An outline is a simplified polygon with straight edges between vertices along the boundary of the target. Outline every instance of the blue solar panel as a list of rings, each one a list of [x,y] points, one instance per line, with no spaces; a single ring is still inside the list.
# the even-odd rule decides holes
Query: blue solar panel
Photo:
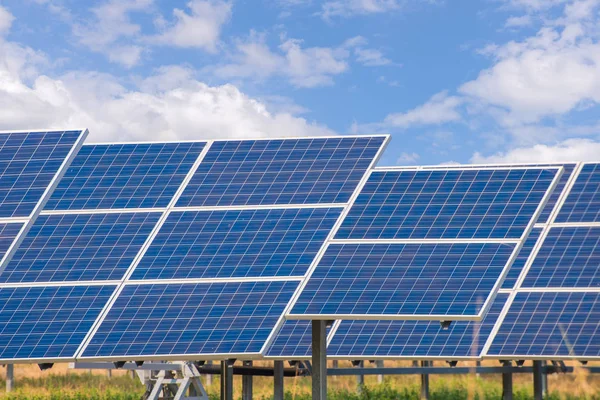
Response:
[[[502,285],[502,289],[512,289],[516,285],[517,281],[541,234],[542,229],[537,228],[533,228],[510,268],[506,277]]]
[[[287,320],[275,337],[272,343],[267,350],[266,356],[271,357],[290,357],[287,359],[310,358],[312,351],[312,322],[300,320]],[[329,333],[329,326],[327,329]]]
[[[304,276],[341,213],[342,208],[303,208],[299,209],[205,211],[172,212],[133,273],[132,279],[155,279],[233,277],[288,276]]]
[[[419,170],[374,171],[371,175],[337,233],[336,239],[429,239],[478,238],[519,239],[528,226],[557,173],[555,169],[531,169],[518,169]]]
[[[90,329],[116,287],[117,286],[75,286],[0,288],[0,360],[21,359],[37,359],[60,358],[72,359]]]
[[[297,287],[299,282],[262,282],[195,284],[126,285],[83,353],[83,357],[126,357],[172,355],[185,355],[259,353],[271,333]]]
[[[33,282],[102,280],[121,279],[162,215],[161,213],[110,213],[101,214],[40,215],[35,222],[13,257],[0,275],[0,282]]]
[[[295,204],[347,202],[387,138],[382,136],[372,137],[349,137],[306,139],[223,141],[214,142],[178,201],[177,206],[219,206],[242,205]]]
[[[422,316],[439,315],[476,316],[497,282],[515,247],[511,244],[356,244],[330,245],[292,309],[291,315],[353,315]]]
[[[0,133],[0,217],[28,217],[33,211],[69,154],[82,135],[81,131],[61,132]]]
[[[145,208],[166,207],[171,200],[206,144],[202,142],[183,142],[177,143],[88,145],[83,146],[45,207],[46,210],[109,209],[120,208]]]
[[[600,221],[600,164],[585,164],[579,174],[555,221],[557,222],[596,222]]]
[[[525,293],[517,294],[488,352],[492,356],[496,355],[505,357],[512,356],[575,357],[579,358],[592,357],[600,357],[600,293],[537,292]]]
[[[563,164],[562,167],[564,168],[563,173],[559,179],[555,188],[552,192],[550,196],[546,205],[538,218],[537,222],[542,223],[546,223],[555,207],[557,202],[574,170],[577,164]]]
[[[0,224],[0,259],[2,259],[18,234],[23,226],[23,223],[6,223],[4,224]]]
[[[508,297],[508,294],[498,294],[489,311],[481,322],[473,322],[461,321],[453,322],[448,330],[443,330],[438,322],[418,321],[342,321],[328,347],[328,355],[334,357],[395,357],[418,358],[436,357],[461,358],[478,358],[487,339]]]
[[[552,227],[549,232],[525,278],[522,287],[600,287],[600,227]]]

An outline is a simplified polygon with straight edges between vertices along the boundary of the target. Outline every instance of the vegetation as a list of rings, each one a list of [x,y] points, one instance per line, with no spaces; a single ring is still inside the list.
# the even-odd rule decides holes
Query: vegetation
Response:
[[[9,394],[0,393],[0,400],[81,400],[85,399],[100,400],[138,400],[145,391],[138,379],[123,371],[114,371],[111,378],[103,370],[93,372],[68,370],[65,365],[59,365],[48,371],[41,372],[34,366],[17,366],[15,374],[15,390]],[[367,376],[362,391],[358,392],[355,377],[339,377],[330,379],[330,400],[416,400],[420,398],[420,389],[418,377],[408,376],[386,377],[384,384],[378,384],[375,376]],[[501,399],[502,390],[499,376],[431,376],[430,398],[436,400],[450,400]],[[556,400],[600,400],[600,376],[587,375],[583,369],[574,374],[549,376],[549,385],[551,392],[547,399]],[[286,400],[310,400],[310,378],[285,378]],[[531,375],[515,375],[514,398],[518,400],[532,399]],[[254,394],[256,399],[268,400],[272,398],[272,378],[256,377],[254,381]],[[214,383],[206,386],[210,396],[214,400],[219,399],[219,388],[218,377],[214,377]],[[241,378],[236,376],[234,384],[237,395],[241,393]],[[3,375],[0,379],[1,388],[6,384]]]

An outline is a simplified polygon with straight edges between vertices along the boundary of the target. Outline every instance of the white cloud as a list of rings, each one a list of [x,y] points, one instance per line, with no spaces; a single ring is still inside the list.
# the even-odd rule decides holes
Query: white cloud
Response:
[[[200,48],[210,52],[216,52],[222,27],[231,18],[232,5],[229,1],[215,0],[193,0],[186,4],[189,9],[189,13],[180,9],[174,9],[173,13],[176,20],[173,24],[169,26],[159,35],[150,39],[158,44],[163,44],[186,48]]]
[[[333,1],[326,1],[322,6],[321,16],[325,19],[329,19],[332,17],[349,17],[357,15],[380,13],[391,11],[400,8],[400,2],[397,0],[337,0]]]
[[[282,76],[288,79],[295,87],[313,87],[333,84],[333,76],[343,73],[349,68],[346,60],[349,56],[349,52],[345,48],[311,47],[303,47],[303,41],[295,39],[284,39],[280,45],[277,52],[272,51],[266,43],[263,35],[252,33],[248,39],[237,41],[236,50],[232,56],[232,62],[208,68],[213,74],[221,78],[249,78],[264,79],[275,76]]]
[[[444,91],[435,95],[424,104],[406,112],[390,114],[384,119],[384,124],[391,127],[406,128],[417,125],[437,125],[450,122],[455,122],[460,120],[461,116],[458,109],[463,102],[461,98],[454,96],[448,96],[448,93]]]
[[[502,46],[487,46],[486,51],[497,59],[492,67],[481,72],[477,79],[466,83],[459,89],[462,93],[471,97],[473,101],[495,108],[492,112],[503,125],[516,126],[528,123],[535,123],[546,117],[556,117],[571,112],[583,103],[600,103],[600,43],[594,32],[598,17],[594,18],[599,0],[580,0],[565,6],[565,16],[562,21],[555,21],[542,28],[537,35],[520,42],[510,42]],[[538,7],[535,1],[530,7]]]
[[[357,48],[355,51],[356,57],[358,62],[366,66],[380,66],[389,65],[393,62],[384,56],[382,52],[376,49]]]
[[[505,24],[506,29],[507,28],[517,28],[531,25],[532,23],[532,17],[529,15],[524,15],[520,16],[513,16],[508,18]]]
[[[14,16],[5,8],[1,6],[0,7],[0,35],[2,35],[8,32],[11,26],[14,19]]]
[[[574,138],[552,145],[537,144],[530,147],[526,147],[516,148],[504,153],[499,153],[489,156],[485,156],[479,153],[475,153],[471,160],[474,163],[507,163],[558,162],[581,161],[600,161],[600,143],[589,139]]]
[[[417,153],[413,152],[412,153],[402,152],[396,162],[399,165],[405,165],[414,164],[418,161],[420,157]]]
[[[133,12],[144,12],[153,4],[153,0],[110,0],[105,3],[92,9],[94,19],[84,24],[78,23],[73,26],[73,33],[78,38],[79,42],[92,50],[106,55],[110,61],[121,64],[126,67],[132,67],[138,63],[144,49],[134,41],[141,35],[141,26],[130,21],[129,14]]]
[[[228,137],[288,136],[334,134],[329,129],[296,116],[287,111],[271,112],[264,103],[246,95],[232,85],[210,86],[196,79],[192,70],[176,66],[160,68],[155,74],[138,82],[135,87],[126,87],[114,76],[95,72],[73,71],[58,77],[51,77],[41,74],[37,71],[48,63],[44,56],[31,49],[0,40],[0,129],[90,128],[91,140],[147,140]]]

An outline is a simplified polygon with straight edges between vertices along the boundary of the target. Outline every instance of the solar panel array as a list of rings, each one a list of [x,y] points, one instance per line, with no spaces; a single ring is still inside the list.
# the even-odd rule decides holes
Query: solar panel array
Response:
[[[161,143],[102,144],[81,146],[84,132],[32,132],[0,135],[0,177],[15,186],[0,193],[0,318],[6,324],[0,331],[0,361],[140,360],[274,357],[292,359],[310,356],[310,321],[294,319],[339,319],[329,330],[328,346],[331,357],[352,359],[395,358],[429,359],[506,358],[600,358],[600,290],[598,268],[600,168],[595,164],[433,167],[372,169],[388,138],[383,136]],[[456,320],[448,330],[442,330],[437,320]]]

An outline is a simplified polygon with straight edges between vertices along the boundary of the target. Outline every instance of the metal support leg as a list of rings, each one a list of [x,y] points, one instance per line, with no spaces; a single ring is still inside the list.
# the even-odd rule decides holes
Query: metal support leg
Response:
[[[502,393],[503,400],[512,400],[513,398],[513,380],[512,373],[503,373],[502,376],[502,381],[503,395]],[[511,366],[511,362],[506,360],[503,364],[504,366],[509,367]]]
[[[284,400],[284,365],[283,361],[274,361],[274,400]]]
[[[225,360],[221,362],[221,400],[233,400],[233,360]]]
[[[107,369],[107,377],[110,378],[112,377],[112,369]]]
[[[8,393],[12,391],[14,386],[14,365],[12,364],[6,364],[6,392]]]
[[[429,398],[429,375],[427,374],[422,374],[421,377],[421,397],[419,397],[423,400],[428,400]],[[427,361],[421,361],[421,366],[423,367],[427,367],[429,366],[429,362]]]
[[[212,380],[213,378],[211,374],[207,374],[206,376],[205,374],[205,380],[206,386],[208,386],[212,385]],[[212,361],[210,360],[208,361],[206,361],[206,365],[212,365]]]
[[[318,320],[313,320],[312,323],[312,400],[326,400],[327,396],[327,362],[326,345],[327,341],[326,326],[326,321]]]
[[[384,368],[384,361],[382,360],[377,360],[376,363],[376,367],[380,368]],[[377,375],[377,381],[379,384],[383,383],[384,379],[384,375],[380,374],[382,375]]]
[[[542,375],[542,393],[543,397],[547,397],[548,393],[548,374],[545,373],[545,368],[547,365],[547,361],[542,361],[542,365],[544,368],[544,372]]]
[[[358,375],[357,376],[357,393],[362,393],[364,386],[365,382],[364,381],[364,375],[360,374]],[[357,367],[361,369],[364,368],[364,361],[360,361]]]
[[[242,377],[242,400],[252,400],[253,394],[253,377],[250,375],[245,375],[243,376]],[[243,361],[243,366],[252,367],[253,364],[252,361]]]
[[[544,396],[543,379],[543,366],[542,361],[533,361],[533,375],[534,397],[535,400],[542,400]]]

